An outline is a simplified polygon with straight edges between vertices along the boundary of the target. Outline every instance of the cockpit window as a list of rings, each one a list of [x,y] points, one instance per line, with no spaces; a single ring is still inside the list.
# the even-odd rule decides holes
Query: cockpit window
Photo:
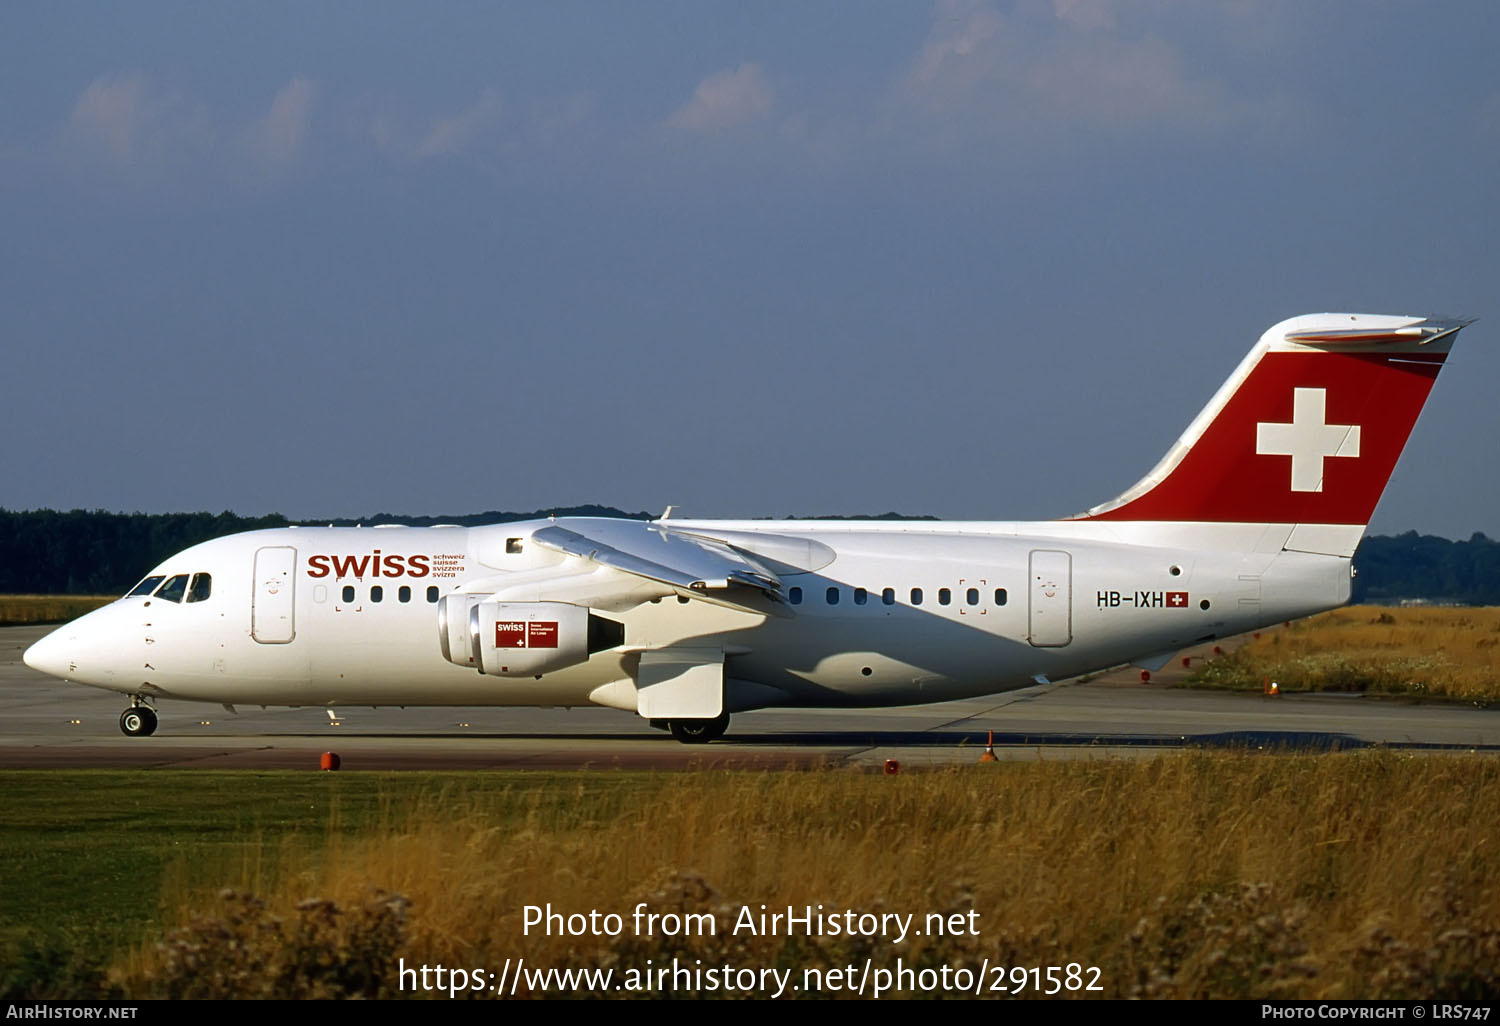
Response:
[[[186,602],[199,602],[207,600],[211,593],[211,575],[207,573],[198,573],[194,575],[187,596]]]
[[[149,595],[165,579],[163,575],[156,575],[147,577],[126,595],[128,596]]]
[[[189,578],[189,574],[180,574],[172,577],[155,593],[155,598],[161,599],[177,603],[181,602],[186,591]]]

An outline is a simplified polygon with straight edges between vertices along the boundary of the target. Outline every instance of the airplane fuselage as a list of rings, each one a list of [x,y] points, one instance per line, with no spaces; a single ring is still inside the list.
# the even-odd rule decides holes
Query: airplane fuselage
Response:
[[[50,634],[26,651],[26,663],[57,677],[123,692],[132,700],[120,723],[126,734],[149,735],[157,723],[148,703],[158,697],[259,705],[601,705],[639,714],[691,743],[718,737],[732,712],[772,706],[892,706],[950,700],[1029,686],[1130,662],[1157,669],[1183,647],[1340,606],[1349,599],[1352,555],[1464,320],[1360,314],[1311,314],[1280,322],[1265,333],[1157,466],[1117,498],[1068,519],[1035,523],[551,519],[471,528],[287,528],[212,540],[167,559],[128,596]]]
[[[130,595],[74,623],[78,640],[70,644],[68,679],[130,694],[254,705],[482,705],[567,706],[610,703],[599,688],[634,678],[640,652],[687,647],[725,652],[726,707],[894,705],[940,701],[1019,688],[1159,655],[1158,663],[1191,643],[1241,632],[1342,604],[1349,595],[1349,559],[1282,550],[1290,525],[1175,525],[1179,545],[1141,544],[1163,530],[1089,523],[671,522],[673,529],[729,537],[749,548],[759,534],[776,539],[769,551],[783,557],[786,539],[806,540],[816,567],[781,564],[787,615],[726,607],[662,589],[606,616],[623,625],[623,641],[573,666],[519,679],[493,676],[443,657],[438,631],[440,602],[449,595],[494,593],[537,578],[554,591],[572,558],[530,544],[531,533],[551,520],[471,528],[287,528],[234,536],[189,548],[151,572],[156,577],[210,575],[211,593],[199,602]],[[267,562],[292,568],[282,587],[267,589]]]

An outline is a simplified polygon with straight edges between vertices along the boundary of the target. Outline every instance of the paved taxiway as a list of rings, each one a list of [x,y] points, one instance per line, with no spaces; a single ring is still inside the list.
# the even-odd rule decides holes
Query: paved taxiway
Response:
[[[1373,747],[1500,753],[1500,709],[1334,695],[1262,696],[1172,688],[1185,672],[1178,660],[1143,686],[1135,669],[1117,671],[1086,683],[1066,682],[1013,693],[930,706],[867,710],[771,710],[736,715],[727,738],[708,746],[683,746],[634,717],[609,709],[409,708],[340,708],[340,725],[332,725],[323,709],[240,708],[234,715],[215,705],[163,701],[159,731],[151,738],[125,738],[116,722],[127,701],[114,693],[56,681],[23,665],[21,652],[50,628],[0,627],[0,700],[7,712],[0,730],[0,767],[83,767],[315,768],[322,751],[338,751],[345,769],[792,766],[820,763],[875,767],[892,758],[907,766],[974,762],[992,729],[1000,759],[1136,757],[1185,746],[1322,749]],[[1192,648],[1183,654],[1201,660],[1208,650]]]

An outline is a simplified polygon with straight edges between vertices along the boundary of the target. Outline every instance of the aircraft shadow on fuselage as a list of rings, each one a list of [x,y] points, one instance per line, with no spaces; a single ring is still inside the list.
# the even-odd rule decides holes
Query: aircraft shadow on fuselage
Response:
[[[866,655],[906,665],[935,682],[968,676],[965,655],[980,647],[997,667],[1048,664],[1047,671],[1059,678],[1078,674],[1077,657],[1065,646],[1038,648],[1016,638],[994,633],[984,621],[999,616],[1026,618],[1025,607],[984,605],[985,615],[968,615],[958,581],[937,579],[926,598],[927,605],[918,606],[905,602],[883,604],[878,587],[869,591],[866,603],[855,603],[853,584],[809,572],[794,578],[804,597],[788,619],[767,610],[765,623],[758,630],[758,647],[777,652],[773,674],[753,656],[730,655],[726,660],[726,677],[741,677],[741,667],[751,667],[744,679],[781,688],[796,696],[796,704],[833,708],[881,707],[889,703],[874,697],[881,692],[867,688],[861,696],[813,681],[823,661],[850,654],[842,624],[880,617],[890,624],[888,644],[873,634]],[[976,565],[971,573],[995,581],[1016,581],[1022,586],[1006,588],[1013,601],[1025,602],[1025,575],[1014,567]],[[997,670],[991,680],[965,689],[970,695],[1016,687],[1016,674]],[[683,646],[724,644],[724,634],[683,638],[676,643]],[[912,679],[897,684],[887,681],[882,691],[910,691]],[[940,606],[937,592],[945,585],[952,590],[952,603]],[[840,602],[826,608],[821,598],[828,591],[839,591]],[[929,654],[922,666],[908,661],[918,649]],[[831,622],[826,633],[807,629],[821,619]],[[931,653],[955,653],[951,661]],[[1111,652],[1106,663],[1117,662]]]

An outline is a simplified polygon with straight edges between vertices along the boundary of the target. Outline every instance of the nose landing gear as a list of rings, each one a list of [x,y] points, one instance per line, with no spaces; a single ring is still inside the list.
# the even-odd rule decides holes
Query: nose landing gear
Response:
[[[132,737],[153,735],[159,721],[156,714],[149,706],[141,704],[136,703],[121,714],[119,722],[122,733]]]

